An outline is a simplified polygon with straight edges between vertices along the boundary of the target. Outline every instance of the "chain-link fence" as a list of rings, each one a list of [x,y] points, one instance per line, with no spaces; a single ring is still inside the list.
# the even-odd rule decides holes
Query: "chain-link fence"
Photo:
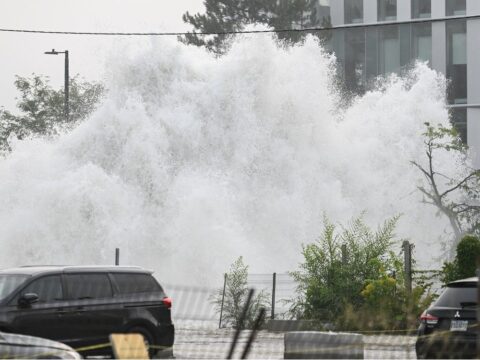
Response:
[[[448,358],[451,353],[447,344],[456,344],[446,337],[452,334],[450,330],[437,332],[434,340],[432,336],[424,336],[418,341],[416,325],[408,329],[390,329],[379,331],[363,331],[339,332],[320,331],[307,321],[299,321],[291,318],[290,308],[293,299],[297,297],[297,284],[289,274],[248,274],[247,287],[258,293],[263,291],[269,300],[264,326],[254,330],[244,330],[238,333],[228,323],[221,324],[219,308],[215,308],[213,299],[221,293],[221,288],[215,289],[169,286],[165,286],[174,300],[173,315],[176,326],[175,356],[179,358],[225,358],[229,356],[240,358],[244,355],[245,349],[249,347],[249,357],[264,359],[299,358],[354,358],[377,359],[417,359],[416,346],[417,340],[421,346],[422,354],[425,355],[425,349],[433,350]],[[440,272],[433,270],[414,270],[412,274],[412,286],[429,284],[432,292],[441,292]],[[469,328],[476,327],[476,321],[470,321]],[[255,336],[252,341],[252,332]]]
[[[239,332],[237,340],[235,340],[236,330],[230,327],[219,328],[219,314],[212,302],[213,297],[219,293],[219,289],[164,286],[173,300],[173,314],[176,330],[174,353],[177,358],[227,358],[231,352],[232,358],[241,358],[247,346],[251,346],[247,357],[261,359],[304,358],[356,358],[360,357],[368,359],[416,359],[415,348],[416,336],[409,335],[405,330],[394,333],[376,332],[350,333],[306,332],[290,330],[303,330],[299,328],[292,328],[293,321],[283,321],[282,316],[288,310],[283,301],[295,296],[295,282],[286,274],[276,274],[276,309],[275,318],[277,323],[273,328],[270,324],[271,313],[266,314],[266,325],[254,330],[243,330]],[[256,291],[268,291],[270,296],[273,288],[273,274],[254,274],[249,276],[249,285],[256,288]],[[252,332],[255,338],[252,342]]]

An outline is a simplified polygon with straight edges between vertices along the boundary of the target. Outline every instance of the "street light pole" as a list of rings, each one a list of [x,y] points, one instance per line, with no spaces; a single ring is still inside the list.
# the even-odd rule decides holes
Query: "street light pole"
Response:
[[[65,116],[67,123],[69,120],[69,51],[67,50],[59,52],[54,50],[56,49],[52,49],[52,51],[48,51],[44,53],[47,54],[52,55],[65,54],[65,69],[64,96],[65,96],[64,111]]]
[[[65,91],[64,89],[65,97],[65,115],[67,123],[69,122],[69,54],[68,50],[65,50],[65,78],[64,83]]]

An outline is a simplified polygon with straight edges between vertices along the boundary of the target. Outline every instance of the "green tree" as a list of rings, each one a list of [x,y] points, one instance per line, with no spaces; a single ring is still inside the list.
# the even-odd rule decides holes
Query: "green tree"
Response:
[[[276,30],[285,30],[318,27],[331,27],[330,16],[320,19],[317,15],[317,0],[204,0],[205,14],[198,13],[193,15],[187,12],[182,16],[183,21],[193,26],[194,30],[184,37],[179,37],[179,41],[189,44],[206,47],[208,50],[220,55],[227,51],[232,37],[229,33],[243,30],[248,24],[264,24]],[[304,40],[306,33],[293,31],[289,32],[282,31],[277,34],[278,39],[287,44],[293,44]],[[324,38],[329,35],[323,32],[313,32],[317,37]],[[196,35],[196,33],[221,33],[214,35]]]
[[[248,266],[243,263],[243,257],[240,256],[231,266],[227,276],[225,296],[223,306],[222,319],[222,323],[231,326],[236,329],[240,327],[248,329],[252,328],[261,308],[268,309],[268,294],[263,290],[254,295],[247,310],[246,317],[242,325],[241,318],[242,312],[248,296],[249,289],[247,285],[248,273]],[[223,289],[219,289],[212,299],[214,305],[217,313],[221,312],[222,305]]]
[[[0,107],[0,149],[9,150],[8,139],[11,134],[15,134],[19,139],[32,135],[55,135],[62,129],[69,128],[85,118],[94,111],[104,92],[104,87],[101,83],[83,81],[79,79],[78,75],[70,79],[69,88],[69,106],[70,110],[69,119],[67,120],[64,113],[64,89],[56,90],[50,86],[48,77],[33,74],[31,78],[16,76],[15,86],[20,93],[18,99],[17,106],[20,113],[17,115]]]
[[[480,257],[480,240],[478,237],[471,235],[465,235],[460,241],[457,246],[455,259],[451,262],[447,262],[443,265],[442,272],[442,280],[444,284],[460,279],[471,277],[476,275],[477,262]]]
[[[465,233],[480,234],[480,170],[472,168],[468,163],[468,146],[462,142],[455,127],[434,126],[425,122],[426,128],[424,135],[425,152],[427,159],[427,164],[423,165],[416,161],[412,161],[413,165],[419,169],[427,183],[417,188],[424,194],[424,202],[433,205],[448,218],[455,237],[454,246]],[[453,175],[441,173],[438,169],[437,155],[441,152],[448,152],[460,160],[459,166],[461,170]]]

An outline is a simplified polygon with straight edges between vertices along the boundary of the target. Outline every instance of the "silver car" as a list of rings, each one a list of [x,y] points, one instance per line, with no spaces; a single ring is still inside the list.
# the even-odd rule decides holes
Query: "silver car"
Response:
[[[81,359],[82,357],[70,347],[62,343],[41,338],[29,336],[0,332],[0,359]]]

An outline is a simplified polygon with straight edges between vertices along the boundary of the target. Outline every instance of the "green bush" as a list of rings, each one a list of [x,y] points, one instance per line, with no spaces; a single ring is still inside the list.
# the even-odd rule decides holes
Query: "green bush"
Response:
[[[455,259],[451,262],[445,262],[442,269],[442,280],[444,284],[446,284],[452,281],[475,276],[477,266],[477,262],[480,256],[480,240],[478,237],[471,235],[465,235],[460,241],[457,246]]]
[[[404,283],[403,263],[400,256],[391,251],[392,245],[401,243],[401,239],[397,239],[394,232],[398,218],[395,217],[386,221],[374,231],[365,224],[362,217],[357,217],[346,227],[340,226],[340,230],[326,218],[324,222],[324,230],[319,239],[313,243],[303,246],[304,262],[300,264],[300,269],[292,274],[298,285],[299,298],[294,299],[291,309],[292,316],[315,321],[319,324],[333,325],[339,330],[387,330],[404,329],[414,326],[417,317],[428,305],[431,299],[427,292],[427,287],[415,287],[409,296]]]
[[[417,324],[418,315],[429,306],[433,299],[433,295],[427,292],[428,287],[417,286],[413,288],[411,294],[408,293],[403,282],[403,278],[397,279],[385,273],[383,273],[379,279],[369,281],[361,293],[364,300],[363,304],[357,309],[348,306],[340,318],[341,327],[350,330],[389,331],[408,330],[415,331]]]

